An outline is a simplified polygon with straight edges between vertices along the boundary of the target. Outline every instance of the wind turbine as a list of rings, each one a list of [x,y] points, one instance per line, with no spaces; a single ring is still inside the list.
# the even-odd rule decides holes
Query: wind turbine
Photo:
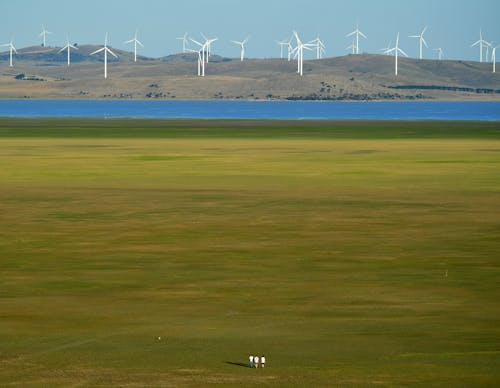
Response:
[[[353,41],[351,45],[346,47],[346,50],[351,50],[351,54],[353,54],[353,56],[356,52],[356,45],[355,38],[353,38]]]
[[[324,44],[318,36],[316,39],[308,43],[316,46],[316,55],[317,59],[322,59],[322,57],[325,52],[325,46]]]
[[[13,54],[13,50],[17,55],[17,51],[15,48],[13,44],[13,40],[12,37],[10,43],[4,44],[1,46],[8,47],[9,47],[10,55],[9,67],[13,67],[13,59],[12,61]]]
[[[419,59],[422,60],[423,58],[423,45],[425,44],[426,47],[428,47],[427,43],[424,38],[424,35],[428,27],[429,26],[425,26],[425,27],[419,35],[408,36],[411,38],[418,38],[419,40]]]
[[[297,73],[301,76],[303,76],[303,49],[306,49],[312,51],[313,44],[309,43],[304,44],[300,39],[297,32],[293,31],[297,43],[297,47],[291,52],[294,53],[294,57],[298,59],[298,68]]]
[[[483,61],[483,46],[487,44],[487,42],[483,40],[482,29],[480,29],[480,38],[478,41],[471,45],[471,47],[473,47],[477,45],[479,45],[480,49],[480,63],[484,62]]]
[[[141,47],[145,47],[144,46],[137,38],[138,30],[137,32],[137,28],[133,39],[123,42],[126,44],[134,43],[134,62],[137,62],[137,47],[138,43]]]
[[[381,51],[386,55],[391,55],[387,52],[391,49],[391,42],[389,42],[388,46],[385,48],[380,49],[379,51]]]
[[[442,48],[438,48],[433,50],[436,51],[438,54],[438,60],[440,60],[441,62],[443,55],[443,50]]]
[[[293,51],[293,47],[291,43],[294,38],[294,37],[293,33],[292,35],[288,41],[277,42],[281,45],[281,56],[283,59],[283,46],[286,46],[287,48],[287,57],[289,62],[291,61],[292,51]]]
[[[191,38],[190,39],[191,41],[200,47],[200,49],[198,52],[198,75],[204,77],[205,75],[205,63],[208,63],[208,52],[210,45],[214,42],[218,40],[217,38],[211,39],[207,39],[203,44]]]
[[[205,41],[207,54],[206,57],[206,62],[208,63],[210,55],[211,57],[212,55],[211,44],[216,41],[218,40],[218,38],[208,39],[202,32],[201,35]]]
[[[497,46],[492,49],[492,55],[491,59],[492,57],[493,67],[493,73],[496,73],[496,50],[499,46]]]
[[[53,33],[48,31],[47,31],[42,23],[42,32],[38,35],[43,38],[43,47],[46,47],[46,35],[51,34]]]
[[[405,56],[408,57],[408,56],[403,50],[399,48],[399,31],[397,34],[396,43],[395,47],[386,51],[386,54],[390,54],[390,53],[394,52],[395,58],[395,74],[397,77],[398,73],[398,54],[400,53]]]
[[[355,36],[355,49],[353,49],[353,54],[359,54],[359,38],[360,36],[366,39],[367,39],[366,35],[363,34],[359,29],[358,23],[356,26],[356,30],[346,35],[346,37]],[[354,43],[353,41],[353,45],[354,47]]]
[[[491,42],[485,42],[486,50],[486,62],[489,62],[489,59],[490,49],[494,48],[493,47],[493,41]]]
[[[289,45],[289,42],[285,41],[276,41],[277,44],[280,45],[280,58],[283,59],[284,55],[283,57],[284,47]]]
[[[187,32],[181,37],[175,38],[178,40],[182,40],[182,52],[184,53],[188,51],[187,48],[187,44],[189,43],[188,38],[188,34]]]
[[[107,79],[107,55],[108,53],[112,55],[117,58],[118,58],[116,54],[115,54],[107,47],[108,41],[108,35],[106,32],[105,38],[105,42],[103,48],[97,50],[91,53],[90,55],[92,55],[96,54],[100,52],[104,52],[104,78]]]
[[[70,64],[70,51],[71,49],[75,49],[78,50],[78,48],[73,45],[70,44],[69,40],[69,36],[67,36],[67,45],[60,50],[59,51],[58,53],[60,53],[64,51],[65,50],[67,50],[67,65],[69,68]]]
[[[289,40],[287,44],[287,52],[288,62],[292,61],[291,60],[293,49],[293,47],[291,43],[294,37],[293,34],[292,35]]]
[[[244,61],[245,51],[245,44],[248,42],[249,38],[248,36],[245,40],[241,41],[237,41],[231,40],[232,43],[236,44],[241,46],[241,50],[240,59],[242,63]]]
[[[197,63],[198,67],[198,76],[202,76],[201,69],[202,66],[204,66],[204,62],[202,59],[201,54],[201,50],[195,50],[188,48],[185,50],[188,52],[197,53],[198,59]]]

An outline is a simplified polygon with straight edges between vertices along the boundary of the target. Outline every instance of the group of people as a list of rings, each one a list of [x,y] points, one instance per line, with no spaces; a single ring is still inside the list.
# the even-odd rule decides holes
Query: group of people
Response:
[[[250,355],[249,358],[249,367],[252,368],[258,368],[259,366],[259,361],[262,368],[264,368],[266,363],[266,359],[264,355],[260,356],[262,357]]]

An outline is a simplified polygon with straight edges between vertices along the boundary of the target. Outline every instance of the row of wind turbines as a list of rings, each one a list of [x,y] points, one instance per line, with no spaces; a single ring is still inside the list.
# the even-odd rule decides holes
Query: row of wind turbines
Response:
[[[297,32],[293,31],[291,38],[287,41],[276,41],[281,49],[280,59],[284,59],[284,51],[286,47],[288,61],[297,60],[297,73],[303,77],[304,50],[316,51],[316,59],[322,59],[326,51],[326,47],[319,37],[306,43],[302,41]],[[175,39],[182,40],[182,53],[197,53],[198,59],[198,76],[204,77],[206,66],[209,62],[209,58],[212,54],[212,45],[219,38],[209,38],[201,33],[202,38],[199,42],[186,33],[181,37]],[[489,62],[489,54],[491,49],[491,60],[493,64],[493,73],[496,73],[496,50],[499,46],[494,47],[492,42],[488,42],[483,39],[483,33],[481,28],[479,40],[471,45],[471,47],[479,46],[480,51],[479,58],[480,63],[483,63],[483,51],[486,50],[486,62]],[[360,55],[360,38],[368,39],[356,24],[356,29],[347,35],[346,38],[353,38],[352,44],[345,48],[355,55]],[[400,55],[409,57],[399,46],[399,31],[396,36],[396,43],[394,47],[389,46],[380,50],[386,55],[393,55],[395,59],[395,75],[398,76],[398,59]],[[102,52],[104,56],[104,79],[108,77],[107,69],[108,53],[118,59],[118,57],[108,46],[108,34],[106,33],[103,47],[89,54],[94,55]],[[419,34],[408,37],[418,39],[419,51],[419,59],[422,60],[424,47],[429,47],[424,37],[428,27],[426,26]],[[77,46],[71,44],[67,35],[67,44],[57,52],[60,53],[67,51],[67,67],[71,65],[71,50],[78,50]],[[138,46],[145,47],[138,39],[138,33],[136,29],[134,37],[124,43],[134,45],[134,62],[137,62],[137,56]],[[233,40],[229,42],[240,46],[240,62],[245,61],[245,47],[249,40],[249,36],[241,41]],[[9,66],[13,68],[13,53],[17,53],[12,40],[8,43],[0,46],[9,47]],[[47,35],[53,33],[46,30],[43,24],[39,35],[42,39],[42,46],[47,47]],[[436,48],[438,60],[442,60],[444,53],[443,48]],[[196,44],[196,49],[189,48],[190,44]],[[295,46],[291,43],[295,41]]]

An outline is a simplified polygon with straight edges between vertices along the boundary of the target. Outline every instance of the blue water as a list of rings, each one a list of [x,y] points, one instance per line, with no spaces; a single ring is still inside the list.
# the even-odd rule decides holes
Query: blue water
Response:
[[[500,102],[337,102],[285,101],[104,101],[92,100],[88,101],[76,100],[63,101],[57,100],[0,100],[0,117],[64,117],[151,118],[246,119],[339,119],[394,120],[467,120],[500,121]]]

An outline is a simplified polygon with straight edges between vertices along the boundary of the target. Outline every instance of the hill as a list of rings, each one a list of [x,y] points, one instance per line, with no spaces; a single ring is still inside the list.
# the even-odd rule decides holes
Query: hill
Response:
[[[258,59],[242,62],[224,57],[212,57],[206,69],[206,78],[197,77],[197,55],[190,53],[172,55],[156,59],[140,56],[137,63],[133,63],[133,53],[112,48],[119,58],[109,57],[108,80],[103,79],[103,55],[88,56],[101,46],[83,45],[71,53],[71,67],[66,67],[66,53],[59,53],[60,48],[27,47],[23,49],[14,57],[14,68],[8,68],[8,52],[0,53],[0,99],[24,98],[161,99],[264,99],[337,100],[406,100],[411,99],[464,100],[500,100],[500,77],[492,72],[491,64],[461,61],[416,60],[404,58],[400,60],[399,76],[394,76],[394,57],[381,55],[352,55],[304,62],[304,78],[296,75],[296,62],[277,59]]]

